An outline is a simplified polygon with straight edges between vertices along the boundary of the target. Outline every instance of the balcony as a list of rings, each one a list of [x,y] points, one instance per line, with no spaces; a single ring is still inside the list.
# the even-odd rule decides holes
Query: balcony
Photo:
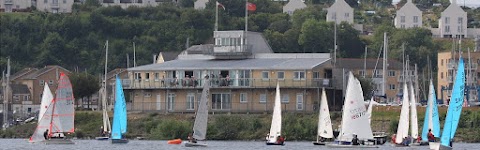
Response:
[[[4,4],[5,2],[5,5],[13,5],[13,0],[5,0]]]
[[[211,87],[218,88],[275,88],[278,81],[281,88],[311,88],[328,87],[332,87],[331,79],[268,79],[248,78],[234,79],[218,78],[210,79]],[[134,80],[126,79],[122,81],[124,89],[201,89],[205,81],[204,79],[176,79],[170,78],[165,80],[158,79],[154,79]]]
[[[415,80],[415,75],[409,75],[408,77],[408,74],[406,78],[402,75],[399,75],[398,79],[397,77],[397,82],[404,82],[404,80],[405,78],[408,83],[409,82],[411,82]]]
[[[51,8],[59,8],[59,3],[52,3],[50,4]]]

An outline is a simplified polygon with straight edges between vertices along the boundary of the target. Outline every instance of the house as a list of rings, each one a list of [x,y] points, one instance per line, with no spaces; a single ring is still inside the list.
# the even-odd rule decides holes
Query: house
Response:
[[[164,62],[173,60],[177,58],[177,56],[181,53],[179,52],[160,52],[158,56],[155,61],[157,63],[162,63]]]
[[[27,11],[34,5],[32,0],[0,0],[0,12],[12,12]]]
[[[437,67],[438,65],[437,78],[437,85],[436,89],[437,91],[437,98],[445,104],[448,102],[451,95],[451,90],[453,86],[455,79],[455,73],[457,70],[459,54],[457,53],[452,54],[449,50],[448,52],[439,52],[438,54]],[[480,91],[475,86],[480,84],[478,80],[480,77],[480,71],[477,66],[480,65],[480,52],[472,52],[469,54],[467,53],[462,53],[462,58],[464,59],[465,71],[466,83],[465,89],[466,93],[467,93],[465,97],[469,104],[478,104],[478,94]],[[470,59],[468,56],[470,55]]]
[[[37,0],[36,3],[36,7],[38,11],[48,12],[53,13],[71,13],[72,11],[72,5],[74,4],[74,0]]]
[[[208,0],[196,0],[194,3],[194,9],[198,10],[203,9],[207,8],[206,7],[206,4],[210,1]]]
[[[372,91],[375,96],[386,96],[386,99],[381,100],[378,102],[385,103],[397,103],[397,95],[401,93],[403,89],[403,74],[402,76],[403,67],[402,63],[395,60],[388,60],[388,64],[386,80],[385,87],[385,95],[382,95],[383,85],[383,61],[375,59],[347,58],[338,58],[336,66],[336,70],[339,72],[334,72],[334,75],[338,77],[346,77],[349,70],[358,78],[362,78],[363,77],[371,79],[374,85],[374,91]],[[346,83],[347,79],[340,79],[337,86],[341,86],[346,87]],[[410,77],[415,78],[413,71],[410,71]],[[410,79],[409,77],[405,79]]]
[[[123,9],[127,9],[127,8],[132,6],[137,7],[155,7],[163,3],[176,3],[176,0],[171,0],[171,2],[168,1],[170,0],[161,0],[163,1],[157,0],[101,0],[101,5],[105,7],[114,6],[119,6]]]
[[[348,24],[353,24],[354,22],[354,17],[353,8],[347,3],[343,0],[336,0],[334,4],[330,7],[328,9],[326,18],[327,22],[334,22],[337,24],[339,24],[344,21],[350,23]]]
[[[422,27],[422,11],[419,10],[412,2],[412,0],[407,0],[407,4],[406,2],[397,12],[394,20],[394,24],[396,28],[403,28],[401,29],[409,28]]]
[[[265,38],[260,33],[239,31],[214,31],[215,43],[198,46],[194,49],[190,48],[178,55],[177,59],[160,63],[145,65],[127,69],[129,75],[128,82],[124,82],[124,88],[129,94],[132,101],[132,111],[153,111],[167,113],[193,113],[197,108],[203,85],[207,83],[211,85],[209,103],[211,111],[218,113],[259,113],[272,112],[275,94],[275,87],[279,82],[281,93],[282,109],[289,112],[312,113],[318,108],[321,88],[325,88],[330,94],[333,90],[330,82],[331,72],[330,53],[291,53],[287,54],[273,53]],[[337,108],[342,107],[338,104]],[[195,52],[187,52],[191,50]]]
[[[308,6],[301,0],[291,0],[284,6],[283,7],[283,13],[286,13],[290,15],[293,15],[294,11],[300,9],[306,8]]]
[[[13,112],[14,116],[30,116],[32,115],[39,110],[39,106],[32,103],[31,94],[29,88],[24,84],[11,84],[10,87],[12,94],[12,99],[11,105]]]
[[[456,0],[453,0],[449,6],[441,13],[441,17],[439,20],[439,29],[440,33],[440,37],[448,38],[457,37],[466,37],[467,35],[467,12],[466,12],[458,5],[457,4]]]

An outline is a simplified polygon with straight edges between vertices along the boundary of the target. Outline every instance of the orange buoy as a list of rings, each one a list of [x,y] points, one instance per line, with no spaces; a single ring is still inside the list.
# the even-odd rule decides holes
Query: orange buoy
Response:
[[[167,143],[170,144],[181,144],[182,142],[182,140],[180,139],[175,139],[171,140],[168,140]]]

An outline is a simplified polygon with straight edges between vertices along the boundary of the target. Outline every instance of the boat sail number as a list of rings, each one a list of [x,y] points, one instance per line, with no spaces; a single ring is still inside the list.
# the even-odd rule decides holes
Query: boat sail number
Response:
[[[360,118],[360,117],[365,115],[366,113],[366,112],[365,108],[360,108],[362,107],[358,108],[357,108],[350,110],[351,115],[352,114],[351,118],[354,119]]]

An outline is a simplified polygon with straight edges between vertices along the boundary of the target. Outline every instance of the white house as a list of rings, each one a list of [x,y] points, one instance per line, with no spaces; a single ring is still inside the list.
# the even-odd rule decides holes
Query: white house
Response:
[[[168,3],[168,1],[157,2],[157,0],[114,0],[104,1],[100,0],[101,5],[105,7],[112,6],[119,6],[123,9],[125,9],[132,6],[137,7],[155,7],[161,4],[162,3]],[[172,1],[172,3],[175,3],[177,1],[173,0]]]
[[[206,3],[210,2],[208,1],[210,0],[196,0],[194,3],[194,9],[198,9],[197,10],[201,9],[205,9],[206,7]]]
[[[412,2],[412,0],[407,0],[407,3],[398,10],[394,21],[394,24],[396,28],[407,28],[422,27],[422,11],[419,10]]]
[[[291,0],[284,6],[283,7],[283,13],[286,13],[290,15],[293,15],[293,12],[296,10],[305,8],[308,6],[301,0]]]
[[[0,11],[7,12],[12,12],[21,11],[26,9],[32,6],[33,6],[32,1],[33,0],[0,0]]]
[[[72,5],[74,4],[74,0],[37,0],[36,2],[37,6],[37,10],[40,11],[55,13],[71,13],[72,11]]]
[[[339,24],[344,21],[348,22],[348,23],[352,24],[354,23],[354,19],[353,8],[349,5],[343,0],[336,0],[336,1],[328,10],[326,18],[327,22],[335,22],[338,24]]]
[[[455,0],[451,0],[451,4],[441,13],[441,17],[439,20],[439,27],[440,37],[455,37],[460,36],[464,37],[467,36],[467,12],[466,12],[459,6],[458,6],[456,1]]]

